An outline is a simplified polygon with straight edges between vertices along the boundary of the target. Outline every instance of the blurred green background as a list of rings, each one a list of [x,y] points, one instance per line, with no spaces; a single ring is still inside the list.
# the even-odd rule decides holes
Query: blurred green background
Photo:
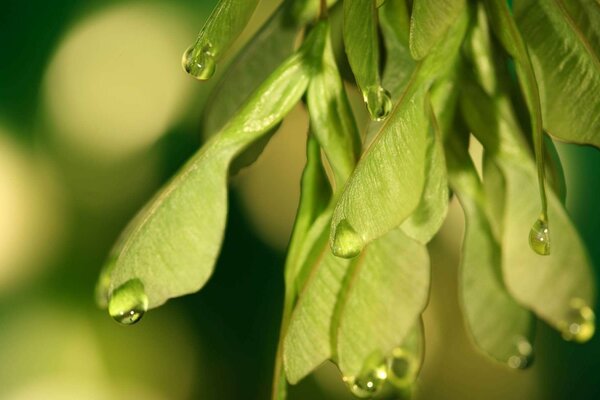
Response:
[[[268,399],[283,291],[282,270],[285,249],[299,192],[298,181],[304,160],[306,119],[302,108],[294,111],[258,162],[233,180],[228,229],[216,272],[202,292],[174,300],[147,315],[136,327],[119,326],[93,304],[95,277],[120,230],[156,189],[200,146],[202,135],[202,110],[213,83],[199,83],[186,77],[180,66],[180,55],[192,42],[216,1],[118,1],[78,0],[30,1],[2,0],[0,8],[0,263],[0,399]],[[463,220],[461,211],[454,202],[445,226],[431,245],[433,276],[432,298],[425,314],[427,353],[416,399],[600,399],[600,334],[583,346],[565,342],[544,324],[539,322],[534,366],[525,372],[514,372],[485,358],[475,350],[466,335],[457,300],[456,271]],[[600,151],[559,143],[558,150],[564,164],[568,187],[567,205],[590,251],[597,271],[600,264],[600,207]],[[291,391],[291,399],[343,399],[350,398],[334,366],[326,365]],[[238,46],[253,32],[275,7],[277,2],[264,0]]]

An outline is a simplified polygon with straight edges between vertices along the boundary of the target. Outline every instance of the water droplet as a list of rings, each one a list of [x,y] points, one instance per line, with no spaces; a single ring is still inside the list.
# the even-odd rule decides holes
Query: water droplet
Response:
[[[126,282],[113,291],[110,297],[108,307],[109,313],[114,320],[125,325],[132,325],[139,321],[147,310],[148,304],[148,300],[142,282],[138,279],[133,279]]]
[[[565,320],[560,324],[563,338],[569,341],[575,341],[581,343],[587,342],[595,334],[595,315],[592,309],[580,298],[575,298],[570,301],[570,310]]]
[[[382,121],[388,116],[392,108],[392,102],[390,93],[387,90],[380,86],[372,86],[367,89],[364,98],[369,112],[372,119],[376,121]]]
[[[549,255],[551,243],[550,242],[550,234],[549,230],[548,225],[543,219],[538,219],[533,225],[530,231],[529,236],[529,242],[530,246],[537,254],[542,255]]]
[[[384,363],[363,373],[356,377],[344,377],[344,381],[345,381],[352,394],[360,398],[370,398],[376,395],[381,389],[387,378],[387,369],[385,363]]]
[[[201,50],[197,51],[195,45],[191,45],[184,53],[182,59],[182,65],[185,71],[191,76],[199,80],[207,80],[213,76],[216,68],[216,64],[214,56],[211,51],[209,46],[204,46]]]
[[[401,347],[398,347],[393,350],[391,356],[387,359],[388,369],[388,381],[396,387],[401,389],[410,387],[415,381],[418,370],[419,363],[412,354],[408,352]]]
[[[332,249],[333,254],[339,257],[350,258],[357,256],[362,249],[363,242],[360,237],[348,222],[344,219],[336,226],[334,241]]]
[[[510,357],[507,362],[508,366],[514,369],[524,369],[528,367],[532,364],[533,358],[533,348],[530,342],[525,338],[520,336],[515,339],[515,354]]]

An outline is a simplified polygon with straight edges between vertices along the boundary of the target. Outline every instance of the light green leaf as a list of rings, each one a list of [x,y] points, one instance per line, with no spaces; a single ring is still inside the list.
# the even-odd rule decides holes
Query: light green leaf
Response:
[[[461,303],[471,337],[481,350],[498,361],[507,364],[513,368],[525,368],[530,364],[532,355],[532,345],[533,319],[531,313],[519,305],[507,292],[502,279],[502,266],[500,245],[493,233],[488,215],[489,203],[474,166],[468,154],[466,146],[459,143],[460,139],[452,138],[448,148],[447,157],[451,187],[458,197],[464,212],[466,225],[462,248],[462,253],[459,276]]]
[[[514,2],[514,12],[517,23],[529,48],[540,90],[544,127],[548,132],[561,140],[600,147],[600,59],[600,5],[597,1],[587,0],[520,0]]]
[[[447,213],[449,197],[446,164],[440,128],[430,105],[429,108],[430,127],[427,139],[427,150],[425,164],[425,184],[419,205],[411,215],[401,225],[402,230],[409,236],[422,243],[428,243],[437,232],[441,226]]]
[[[323,59],[319,66],[318,71],[310,82],[307,92],[307,102],[312,130],[320,143],[332,168],[336,185],[336,191],[340,190],[354,169],[360,153],[361,144],[358,130],[335,60],[330,39],[328,38]]]
[[[293,52],[294,42],[300,29],[286,15],[289,1],[278,8],[270,18],[248,42],[231,63],[212,92],[205,108],[203,121],[205,138],[211,136],[220,130],[238,110],[256,89],[280,63]]]
[[[189,48],[184,55],[183,61],[183,65],[186,71],[192,76],[200,80],[205,80],[210,78],[214,73],[216,64],[233,43],[245,27],[250,19],[260,0],[220,0],[201,30],[194,45]]]
[[[545,188],[544,136],[542,122],[542,115],[539,92],[535,74],[527,49],[507,4],[506,0],[485,0],[486,8],[491,27],[507,52],[514,58],[521,88],[530,114],[530,118],[535,157],[537,166],[537,176],[541,208],[538,219],[540,223],[548,224],[546,189]]]
[[[442,39],[448,30],[455,22],[458,17],[465,6],[465,0],[414,0],[412,10],[410,25],[410,50],[413,57],[417,60],[423,59]]]
[[[415,210],[420,201],[425,182],[425,164],[429,120],[425,104],[425,94],[433,80],[438,76],[444,74],[449,67],[454,65],[448,61],[455,58],[465,33],[468,22],[468,18],[465,12],[448,33],[445,40],[433,51],[431,55],[417,65],[402,96],[379,132],[361,158],[353,174],[348,181],[334,211],[330,242],[335,255],[346,257],[356,256],[367,243],[397,227]]]
[[[429,257],[425,246],[407,236],[401,230],[394,230],[370,244],[361,255],[353,261],[347,276],[344,290],[341,296],[335,318],[338,322],[336,329],[337,353],[338,365],[343,375],[350,377],[357,376],[363,370],[366,361],[375,357],[386,358],[394,348],[401,344],[417,321],[427,302],[429,291],[430,276]]]
[[[345,48],[352,71],[356,79],[357,84],[361,91],[372,119],[377,120],[384,119],[389,113],[392,107],[390,95],[381,85],[381,80],[379,72],[380,65],[379,42],[377,24],[377,9],[374,0],[344,0],[344,18],[343,31]]]
[[[507,99],[503,97],[492,99],[480,89],[471,84],[464,87],[465,93],[461,100],[464,115],[469,125],[502,172],[505,184],[504,213],[502,224],[502,271],[507,288],[514,298],[568,337],[570,327],[574,324],[580,324],[581,310],[587,315],[586,307],[593,305],[595,300],[594,279],[586,251],[579,236],[557,196],[550,190],[548,198],[548,211],[552,221],[550,236],[551,255],[541,256],[531,251],[526,237],[532,221],[536,216],[535,166],[522,142],[522,133]],[[569,337],[582,341],[589,339],[590,335],[576,336]],[[589,334],[589,329],[581,332]]]
[[[312,63],[321,58],[327,27],[322,23],[317,25],[300,50],[281,65],[261,86],[255,94],[221,132],[204,145],[199,151],[141,213],[132,222],[127,235],[116,247],[115,262],[103,276],[110,283],[101,290],[108,295],[129,280],[139,279],[145,288],[149,308],[158,307],[170,298],[194,292],[200,289],[211,275],[221,244],[225,223],[227,200],[227,179],[231,160],[251,144],[275,127],[303,95],[313,72]]]

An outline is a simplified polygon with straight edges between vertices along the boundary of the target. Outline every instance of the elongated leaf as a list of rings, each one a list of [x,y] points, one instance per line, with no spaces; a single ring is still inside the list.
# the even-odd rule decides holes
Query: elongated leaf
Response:
[[[514,2],[515,17],[532,56],[532,60],[540,90],[544,127],[549,133],[562,140],[600,147],[600,63],[600,3],[589,0],[520,0]]]
[[[299,28],[286,15],[289,1],[280,6],[264,25],[248,42],[231,63],[210,95],[210,100],[205,107],[203,120],[205,137],[209,137],[220,130],[258,87],[278,65],[293,52],[294,44]]]
[[[529,110],[535,156],[537,167],[537,175],[541,208],[539,219],[544,224],[548,223],[547,208],[547,202],[545,186],[544,136],[542,122],[542,115],[538,85],[529,54],[507,4],[505,0],[485,0],[486,8],[492,29],[508,53],[514,58],[519,79],[526,103]]]
[[[202,80],[209,79],[214,73],[216,63],[229,48],[245,27],[250,19],[260,0],[220,0],[201,30],[195,43],[184,55],[184,67],[188,73],[198,79]]]
[[[337,190],[341,189],[353,170],[360,153],[360,136],[335,60],[330,39],[328,39],[324,53],[324,57],[317,73],[310,82],[307,93],[307,102],[312,130],[319,141],[332,168],[334,175]]]
[[[345,48],[351,68],[364,99],[372,119],[379,120],[387,116],[391,108],[391,100],[387,91],[381,87],[379,43],[377,25],[377,9],[374,0],[343,0],[344,12],[343,31]]]
[[[530,363],[532,354],[532,335],[533,319],[531,313],[519,305],[507,292],[502,279],[502,266],[500,245],[494,235],[487,215],[488,201],[474,166],[468,155],[467,149],[454,141],[447,154],[451,187],[457,195],[463,209],[466,223],[459,276],[461,303],[471,337],[481,350],[498,361],[505,363],[514,368],[524,368]]]
[[[394,109],[369,147],[362,156],[353,174],[347,183],[334,212],[330,240],[334,253],[339,256],[350,257],[357,255],[364,245],[400,225],[416,208],[419,203],[425,183],[425,161],[427,145],[428,117],[425,105],[425,94],[431,82],[448,68],[448,60],[455,57],[464,36],[468,22],[468,16],[464,13],[449,32],[445,40],[422,62],[417,65],[403,94]]]
[[[127,236],[122,243],[117,243],[114,267],[110,267],[110,282],[105,292],[109,294],[129,280],[138,279],[144,285],[149,308],[158,307],[170,298],[199,290],[210,276],[221,244],[225,223],[227,200],[226,185],[230,161],[252,143],[277,125],[303,94],[313,71],[311,64],[320,59],[324,45],[326,26],[319,23],[308,38],[302,48],[271,75],[231,122],[217,135],[212,138],[183,168],[178,174],[134,220]]]
[[[417,60],[423,59],[437,43],[439,43],[451,25],[455,22],[465,5],[465,0],[414,0],[413,3],[410,26],[410,50],[413,57]]]
[[[448,207],[448,197],[449,199],[446,165],[440,129],[432,108],[428,106],[429,112],[430,126],[428,138],[425,172],[425,184],[419,205],[411,215],[401,225],[402,230],[409,236],[422,243],[428,243],[437,232],[441,226],[445,218]]]
[[[553,192],[549,192],[548,212],[553,222],[551,234],[551,254],[542,257],[531,251],[526,239],[530,226],[530,220],[536,216],[535,166],[520,140],[521,132],[513,113],[505,98],[492,99],[480,89],[466,84],[461,103],[465,117],[471,129],[477,136],[502,172],[505,183],[504,216],[502,223],[502,267],[504,279],[509,291],[514,298],[556,328],[568,334],[569,326],[577,321],[578,313],[572,304],[583,304],[589,306],[594,304],[595,292],[594,281],[586,251],[578,234],[559,200]]]
[[[363,369],[365,362],[374,356],[385,357],[397,346],[404,341],[410,330],[414,326],[427,303],[430,278],[429,258],[425,246],[411,239],[399,230],[394,230],[370,244],[360,256],[353,261],[337,313],[339,324],[336,331],[338,364],[344,376],[357,376]]]

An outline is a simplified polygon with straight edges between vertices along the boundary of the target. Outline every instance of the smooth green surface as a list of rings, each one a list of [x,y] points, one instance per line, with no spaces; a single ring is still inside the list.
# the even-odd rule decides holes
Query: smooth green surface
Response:
[[[108,293],[126,281],[136,278],[145,286],[149,308],[157,307],[169,299],[199,290],[211,275],[220,247],[224,231],[227,208],[227,180],[230,162],[252,143],[275,127],[298,101],[305,91],[313,71],[310,66],[316,58],[320,58],[323,50],[326,28],[323,24],[319,24],[298,52],[287,60],[265,81],[241,111],[228,123],[224,129],[201,148],[198,152],[142,212],[132,223],[129,233],[117,247],[116,263],[110,272]]]
[[[447,212],[449,199],[446,163],[442,141],[442,134],[432,108],[429,106],[430,129],[427,139],[427,149],[425,165],[425,184],[419,205],[411,215],[402,223],[401,228],[407,235],[424,244],[430,241],[437,232],[444,221]]]
[[[360,256],[355,259],[348,273],[336,317],[338,324],[334,333],[337,346],[337,357],[339,368],[344,376],[357,376],[363,368],[365,361],[374,355],[387,356],[393,348],[402,343],[426,306],[429,293],[430,273],[429,257],[425,246],[410,238],[399,230],[394,230],[379,239],[371,243]]]
[[[423,59],[442,39],[448,30],[455,22],[465,5],[465,0],[413,0],[410,24],[410,51],[413,57],[417,60]]]
[[[454,140],[447,154],[451,188],[458,197],[465,216],[465,228],[459,274],[459,282],[461,306],[470,335],[477,346],[485,353],[500,362],[518,367],[527,366],[530,355],[523,355],[519,350],[519,343],[523,348],[525,340],[531,348],[533,321],[531,313],[519,305],[506,290],[502,277],[501,244],[494,235],[488,215],[489,203],[474,166],[465,147]]]
[[[425,102],[426,92],[430,83],[438,76],[443,75],[449,66],[448,60],[455,57],[463,39],[468,23],[468,16],[464,13],[431,55],[417,65],[412,75],[394,109],[362,156],[353,174],[347,183],[334,211],[330,241],[333,249],[342,247],[344,241],[336,240],[338,225],[342,223],[357,233],[351,242],[357,242],[356,250],[378,237],[399,226],[418,206],[425,183],[425,161],[427,150],[427,138],[429,127],[429,117]],[[349,252],[344,256],[350,256],[356,252]],[[343,229],[344,235],[349,229]]]
[[[293,52],[294,42],[300,28],[287,17],[287,9],[285,4],[278,8],[259,30],[237,54],[235,58],[228,67],[211,93],[203,114],[204,137],[208,137],[218,132],[238,110],[264,80]]]
[[[560,201],[553,192],[549,192],[549,214],[551,221],[552,253],[545,257],[532,252],[526,239],[532,224],[537,219],[536,182],[535,165],[519,136],[521,132],[510,107],[503,97],[492,99],[479,88],[469,85],[462,99],[463,112],[471,130],[475,133],[501,171],[505,182],[504,215],[502,222],[502,268],[505,283],[512,296],[520,303],[533,311],[540,317],[559,330],[563,328],[571,313],[571,299],[580,298],[588,305],[594,304],[595,298],[594,280],[586,250]]]
[[[540,91],[544,128],[552,135],[561,140],[600,147],[600,69],[600,3],[590,0],[519,0],[514,2],[515,19],[529,49]]]

